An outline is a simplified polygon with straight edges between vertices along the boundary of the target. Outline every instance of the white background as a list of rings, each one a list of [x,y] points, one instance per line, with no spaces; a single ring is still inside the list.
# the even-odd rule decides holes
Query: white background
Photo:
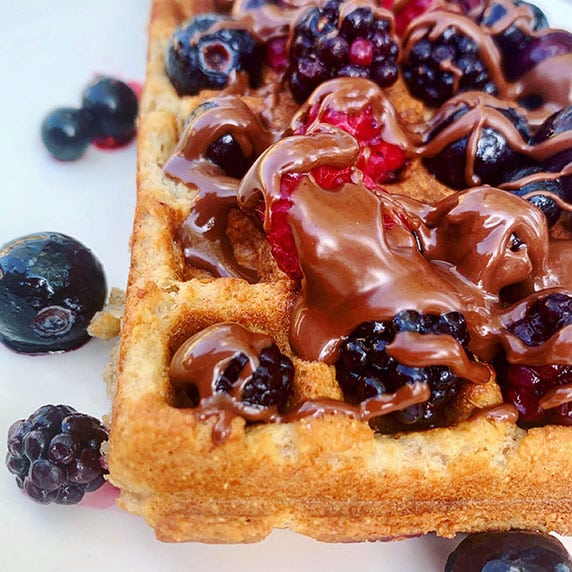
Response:
[[[0,245],[24,234],[48,230],[68,233],[92,249],[104,265],[110,286],[125,287],[128,265],[128,245],[135,197],[135,145],[113,152],[90,149],[84,158],[74,163],[61,164],[46,155],[39,138],[39,126],[46,112],[57,106],[79,104],[81,90],[97,73],[143,82],[149,0],[18,0],[0,0]],[[277,531],[261,544],[245,546],[169,545],[159,543],[143,521],[114,507],[104,510],[85,507],[40,506],[21,494],[9,472],[0,466],[0,572],[17,570],[50,572],[63,570],[94,571],[209,571],[230,570],[236,572],[325,570],[339,572],[351,569],[365,572],[442,570],[446,556],[459,541],[428,537],[400,542],[347,545],[327,545],[284,531]],[[10,424],[46,403],[66,403],[98,417],[110,411],[101,377],[110,346],[96,339],[79,350],[65,354],[36,357],[14,354],[0,345],[0,451],[5,451],[5,435]],[[541,0],[554,27],[572,22],[572,4],[566,0]],[[572,538],[566,544],[572,549]]]

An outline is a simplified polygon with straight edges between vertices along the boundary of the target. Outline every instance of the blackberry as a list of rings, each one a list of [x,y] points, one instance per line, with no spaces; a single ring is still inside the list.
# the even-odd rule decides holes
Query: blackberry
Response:
[[[26,494],[39,503],[76,504],[81,500],[86,492],[93,492],[105,483],[104,475],[108,473],[102,463],[101,444],[108,439],[108,435],[102,424],[96,418],[78,412],[72,407],[65,405],[46,405],[41,407],[24,420],[15,421],[9,429],[7,443],[8,449],[6,464],[9,471],[15,475],[17,484]]]
[[[227,86],[233,76],[239,72],[246,72],[252,86],[259,85],[264,55],[264,46],[249,30],[236,28],[231,20],[216,14],[205,14],[198,16],[183,26],[176,29],[171,38],[166,54],[166,70],[169,78],[179,95],[193,95],[204,89],[221,89]]]
[[[518,196],[523,197],[530,193],[541,191],[548,192],[564,200],[568,200],[560,178],[555,178],[544,172],[543,168],[537,165],[532,165],[517,169],[506,176],[505,182],[500,187]],[[556,223],[560,216],[561,210],[555,200],[548,195],[538,194],[527,199],[543,212],[546,218],[548,227],[552,227]]]
[[[370,79],[382,87],[389,87],[397,80],[398,72],[397,59],[399,50],[393,31],[393,22],[390,14],[380,10],[373,11],[369,4],[354,3],[354,8],[343,16],[344,1],[340,0],[331,0],[322,7],[313,7],[308,9],[295,24],[291,40],[289,57],[290,63],[286,76],[295,99],[299,102],[304,101],[318,85],[329,79],[339,77],[358,77]]]
[[[261,409],[275,407],[279,410],[283,410],[286,405],[292,389],[294,373],[294,367],[290,359],[281,352],[275,343],[261,350],[258,357],[259,365],[247,380],[240,379],[240,375],[248,361],[248,357],[243,353],[239,353],[230,359],[214,382],[214,392],[221,392],[232,394],[238,384],[243,389],[236,398],[242,403]],[[196,385],[190,384],[185,390],[193,406],[197,407],[204,396],[200,395]]]
[[[403,77],[411,94],[430,106],[438,107],[458,93],[469,91],[480,91],[493,95],[497,94],[497,87],[494,83],[479,52],[478,42],[455,27],[453,19],[451,25],[446,27],[440,35],[433,37],[433,28],[429,28],[424,34],[410,34],[404,45],[404,56],[402,64]],[[460,15],[454,17],[470,22],[470,20]],[[432,12],[441,16],[442,12]]]
[[[435,140],[445,140],[445,133],[459,121],[463,121],[465,125],[462,137],[450,143],[441,146],[437,143],[436,147],[438,152],[423,159],[424,164],[439,181],[455,189],[459,190],[482,184],[497,185],[503,182],[507,172],[512,171],[526,164],[527,160],[517,149],[513,149],[503,133],[504,129],[497,129],[498,123],[506,123],[507,129],[513,132],[515,128],[521,134],[523,147],[530,139],[529,127],[524,117],[512,107],[507,107],[499,100],[493,98],[483,101],[464,101],[464,96],[460,96],[454,101],[447,103],[435,117],[436,121],[432,123],[427,135],[429,146],[435,145]],[[469,144],[469,140],[476,144],[476,153],[473,159],[467,155],[473,150]],[[466,167],[469,160],[472,165],[472,173],[468,173]],[[471,114],[468,122],[466,114]]]
[[[393,418],[402,429],[410,428],[415,429],[432,427],[443,423],[444,408],[451,402],[457,393],[460,381],[447,366],[412,367],[400,363],[386,352],[386,346],[392,342],[398,332],[415,332],[421,334],[451,335],[466,348],[469,341],[469,335],[464,316],[458,312],[451,312],[444,314],[422,314],[414,310],[406,310],[399,313],[391,320],[363,322],[345,339],[340,349],[340,356],[335,365],[337,378],[346,400],[351,403],[358,403],[368,398],[388,392],[394,392],[407,383],[422,382],[427,383],[431,390],[431,397],[426,403],[418,404],[392,414]]]
[[[32,353],[41,353],[71,350],[83,345],[90,339],[87,328],[92,317],[103,306],[106,296],[106,282],[103,267],[91,251],[78,241],[60,233],[50,232],[28,235],[14,240],[0,247],[0,342],[17,352]]]
[[[445,568],[445,572],[515,572],[519,571],[566,572],[572,571],[572,559],[564,546],[556,537],[545,534],[527,531],[510,531],[506,532],[493,532],[470,535],[463,540],[448,557]]]

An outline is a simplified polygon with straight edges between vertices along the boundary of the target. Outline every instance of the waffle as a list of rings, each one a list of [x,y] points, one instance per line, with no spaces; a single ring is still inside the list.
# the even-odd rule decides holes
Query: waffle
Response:
[[[572,535],[572,508],[566,475],[572,474],[572,428],[553,425],[525,430],[517,425],[512,414],[503,410],[501,394],[492,374],[487,383],[464,386],[451,410],[452,420],[449,426],[410,432],[374,431],[366,420],[338,411],[282,419],[277,422],[251,423],[239,414],[231,415],[220,436],[220,415],[197,415],[193,408],[182,406],[168,374],[172,357],[186,339],[218,323],[235,323],[270,336],[295,367],[294,384],[289,404],[290,412],[306,402],[343,402],[333,366],[317,360],[303,360],[293,351],[288,333],[299,289],[277,266],[259,227],[245,214],[232,217],[227,231],[234,245],[234,263],[256,270],[258,280],[218,276],[185,260],[178,231],[198,200],[197,189],[166,175],[163,168],[178,147],[188,117],[203,101],[221,94],[204,90],[196,96],[179,97],[165,74],[164,57],[172,30],[192,15],[215,9],[208,1],[154,0],[149,30],[148,66],[138,128],[138,185],[130,271],[123,322],[108,457],[111,482],[121,489],[120,507],[144,517],[161,541],[178,542],[236,543],[260,541],[275,528],[287,528],[323,541],[336,542],[394,539],[433,532],[449,538],[459,532],[517,529],[535,529]],[[401,182],[391,185],[391,191],[434,203],[453,193],[427,173],[420,161],[413,160]],[[271,117],[276,131],[285,130],[298,107],[286,92],[274,92]],[[386,93],[403,117],[418,118],[425,112],[399,82]],[[236,87],[229,91],[258,114],[268,113],[268,93],[241,93]]]

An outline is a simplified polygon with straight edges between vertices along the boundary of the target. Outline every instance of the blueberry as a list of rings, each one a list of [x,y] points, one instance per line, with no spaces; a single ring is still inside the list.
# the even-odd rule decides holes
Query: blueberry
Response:
[[[463,540],[450,555],[445,566],[445,572],[572,572],[572,561],[565,547],[555,537],[539,533],[519,531],[487,533],[472,535]]]
[[[507,175],[506,182],[512,184],[506,189],[517,196],[524,197],[530,193],[541,191],[546,191],[564,200],[568,200],[560,178],[553,178],[547,174],[543,174],[543,169],[537,165],[533,165],[517,169]],[[548,195],[533,195],[528,200],[543,212],[546,218],[548,227],[552,227],[556,223],[560,216],[561,210],[557,203]],[[529,176],[531,178],[527,183],[526,180]]]
[[[260,80],[262,64],[264,59],[264,46],[253,37],[247,30],[223,26],[227,19],[217,14],[204,14],[195,18],[183,26],[176,29],[172,36],[166,54],[166,69],[168,77],[179,95],[193,95],[204,89],[221,89],[227,86],[232,76],[238,72],[246,72],[251,85],[256,86]],[[216,23],[216,30],[212,29]]]
[[[88,110],[65,107],[56,109],[48,114],[43,121],[41,127],[41,137],[44,144],[51,155],[60,161],[73,161],[78,159],[83,155],[90,144],[94,129],[93,118]]]
[[[18,352],[34,354],[69,350],[79,347],[89,340],[87,327],[95,312],[102,308],[106,297],[106,282],[102,266],[89,249],[71,237],[56,232],[47,232],[20,237],[0,247],[0,342]]]
[[[94,124],[93,140],[99,147],[112,148],[127,144],[135,135],[136,128],[135,124],[138,112],[138,99],[133,90],[125,83],[119,80],[108,77],[102,77],[95,80],[87,86],[83,93],[82,100],[82,108],[88,111],[93,116]]]

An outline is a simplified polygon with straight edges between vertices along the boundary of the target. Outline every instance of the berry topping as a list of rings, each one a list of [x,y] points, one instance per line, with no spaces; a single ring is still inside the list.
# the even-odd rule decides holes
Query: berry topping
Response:
[[[227,86],[229,82],[234,80],[238,72],[247,72],[251,86],[259,83],[264,55],[264,45],[260,42],[247,30],[235,27],[231,20],[215,14],[205,14],[198,16],[173,32],[166,56],[166,67],[168,76],[179,95],[193,95],[204,89],[221,89]]]
[[[556,143],[554,153],[542,161],[543,168],[551,172],[560,172],[568,165],[572,163],[572,144],[562,146],[557,143],[558,136],[562,137],[567,133],[568,139],[572,138],[572,106],[569,105],[549,116],[540,127],[536,133],[533,140],[534,144],[536,145],[549,141],[553,144]],[[572,202],[572,175],[568,174],[561,177],[562,186],[566,201]]]
[[[41,127],[41,138],[46,148],[53,157],[62,161],[73,161],[78,159],[83,155],[90,144],[94,131],[94,122],[92,114],[84,109],[68,108],[59,108],[48,114],[43,121]]]
[[[392,320],[365,322],[359,325],[345,340],[340,350],[339,358],[336,364],[336,375],[346,399],[351,403],[360,402],[373,396],[394,392],[404,385],[419,382],[427,383],[431,390],[431,397],[427,402],[411,406],[392,415],[402,429],[409,428],[419,429],[436,426],[443,422],[443,411],[457,393],[460,379],[448,367],[435,365],[424,367],[413,367],[400,363],[387,352],[386,348],[394,339],[397,332],[413,332],[421,334],[450,335],[465,347],[470,339],[463,315],[457,312],[442,314],[421,314],[413,309],[399,312]]]
[[[295,25],[290,45],[290,65],[287,76],[293,95],[298,102],[304,101],[318,85],[329,79],[337,77],[355,77],[368,78],[382,87],[388,87],[396,81],[398,73],[397,63],[398,47],[393,34],[393,24],[391,14],[366,2],[352,4],[354,8],[349,13],[344,12],[345,4],[342,0],[331,0],[322,7],[312,7],[305,12]]]
[[[290,359],[282,353],[269,336],[255,333],[235,323],[220,323],[205,329],[189,339],[177,350],[171,362],[170,377],[175,388],[183,391],[183,404],[208,410],[210,405],[224,403],[249,419],[259,420],[265,409],[281,410],[286,406],[292,387],[294,368]]]
[[[509,12],[505,4],[492,1],[488,3],[479,20],[479,24],[491,30],[492,36],[505,58],[511,59],[518,52],[526,47],[532,39],[534,32],[548,27],[548,22],[543,12],[537,7],[522,0],[514,0],[512,7],[509,3],[508,8],[514,11],[514,16]],[[514,79],[512,66],[504,65],[505,76],[510,79]]]
[[[296,128],[295,134],[303,134],[314,128],[321,122],[335,126],[352,135],[358,141],[360,149],[359,157],[354,166],[363,173],[363,180],[366,187],[370,189],[381,183],[395,180],[406,161],[406,151],[398,145],[386,142],[383,138],[383,132],[386,118],[378,116],[371,104],[364,107],[357,114],[331,108],[320,108],[320,104],[316,103],[308,111],[304,123]],[[332,188],[342,183],[350,180],[350,170],[346,169],[342,171],[322,167],[313,171],[318,183],[324,188]]]
[[[528,125],[525,119],[515,108],[507,106],[495,98],[466,94],[446,103],[431,122],[427,136],[428,144],[423,163],[435,177],[445,184],[456,189],[463,189],[481,184],[496,185],[503,181],[508,171],[512,171],[524,164],[525,160],[518,147],[524,148],[530,137]],[[454,139],[459,132],[464,136]],[[467,169],[468,163],[473,169]]]
[[[19,352],[30,353],[41,353],[70,350],[79,347],[90,339],[87,328],[92,317],[104,305],[106,294],[106,283],[103,268],[90,250],[73,238],[54,232],[23,236],[6,244],[0,250],[0,342]]]
[[[561,210],[557,203],[550,195],[542,194],[535,194],[530,197],[525,196],[531,193],[536,193],[542,191],[550,193],[564,200],[569,200],[563,187],[561,179],[545,172],[540,166],[534,165],[520,168],[508,174],[505,183],[499,186],[518,196],[526,198],[543,212],[546,217],[548,226],[551,227],[556,223],[560,216]]]
[[[507,325],[507,330],[516,336],[528,346],[538,346],[544,343],[558,331],[572,323],[572,296],[565,293],[552,293],[531,302],[523,317]]]
[[[566,31],[556,30],[544,33],[534,37],[528,42],[526,46],[519,51],[513,53],[505,58],[504,63],[505,74],[509,80],[514,80],[520,78],[527,72],[543,61],[554,57],[572,53],[572,34]]]
[[[403,76],[409,90],[413,96],[423,101],[430,106],[437,107],[458,93],[469,91],[480,91],[493,95],[497,94],[497,88],[482,57],[477,40],[460,29],[471,29],[475,26],[469,18],[457,14],[453,15],[446,12],[435,11],[428,14],[436,16],[435,21],[428,18],[428,26],[413,30],[404,41],[404,55],[402,64]],[[451,19],[449,25],[438,35],[434,29],[439,16]]]
[[[445,572],[567,572],[572,570],[572,560],[563,544],[555,536],[525,531],[511,531],[509,532],[496,532],[471,535],[464,539],[449,556],[445,568]]]
[[[87,86],[83,93],[82,102],[82,107],[90,112],[94,119],[94,126],[93,143],[102,148],[115,148],[126,144],[132,140],[135,135],[136,129],[135,124],[138,112],[138,100],[137,96],[130,86],[119,80],[108,77],[102,77],[95,80]]]
[[[567,396],[559,403],[547,405],[545,399],[552,392],[565,387],[572,387],[572,366],[564,365],[529,366],[510,364],[504,368],[499,365],[497,372],[504,399],[515,406],[519,414],[519,424],[525,427],[538,426],[549,424],[572,425],[572,392],[568,392]]]
[[[88,415],[80,413],[68,405],[46,405],[41,407],[24,420],[16,421],[9,429],[7,442],[8,450],[6,462],[9,471],[16,476],[16,483],[26,494],[39,503],[76,504],[82,499],[85,493],[95,491],[105,483],[104,475],[108,473],[102,463],[101,444],[108,439],[107,433],[100,421]]]
[[[505,399],[514,404],[519,412],[519,422],[526,426],[550,423],[572,425],[572,409],[571,394],[559,401],[547,403],[546,396],[564,386],[572,386],[572,366],[558,364],[538,366],[533,366],[499,363],[498,377]],[[506,325],[506,329],[518,338],[527,346],[533,348],[541,346],[547,342],[562,329],[572,324],[572,295],[561,292],[554,292],[536,299],[529,304],[521,317]]]
[[[226,175],[240,179],[246,172],[253,162],[253,157],[245,157],[244,153],[232,134],[228,133],[223,135],[208,146],[206,153],[206,157],[223,169]]]
[[[410,0],[395,14],[395,25],[396,31],[399,36],[402,36],[410,22],[425,12],[434,4],[435,0]]]

